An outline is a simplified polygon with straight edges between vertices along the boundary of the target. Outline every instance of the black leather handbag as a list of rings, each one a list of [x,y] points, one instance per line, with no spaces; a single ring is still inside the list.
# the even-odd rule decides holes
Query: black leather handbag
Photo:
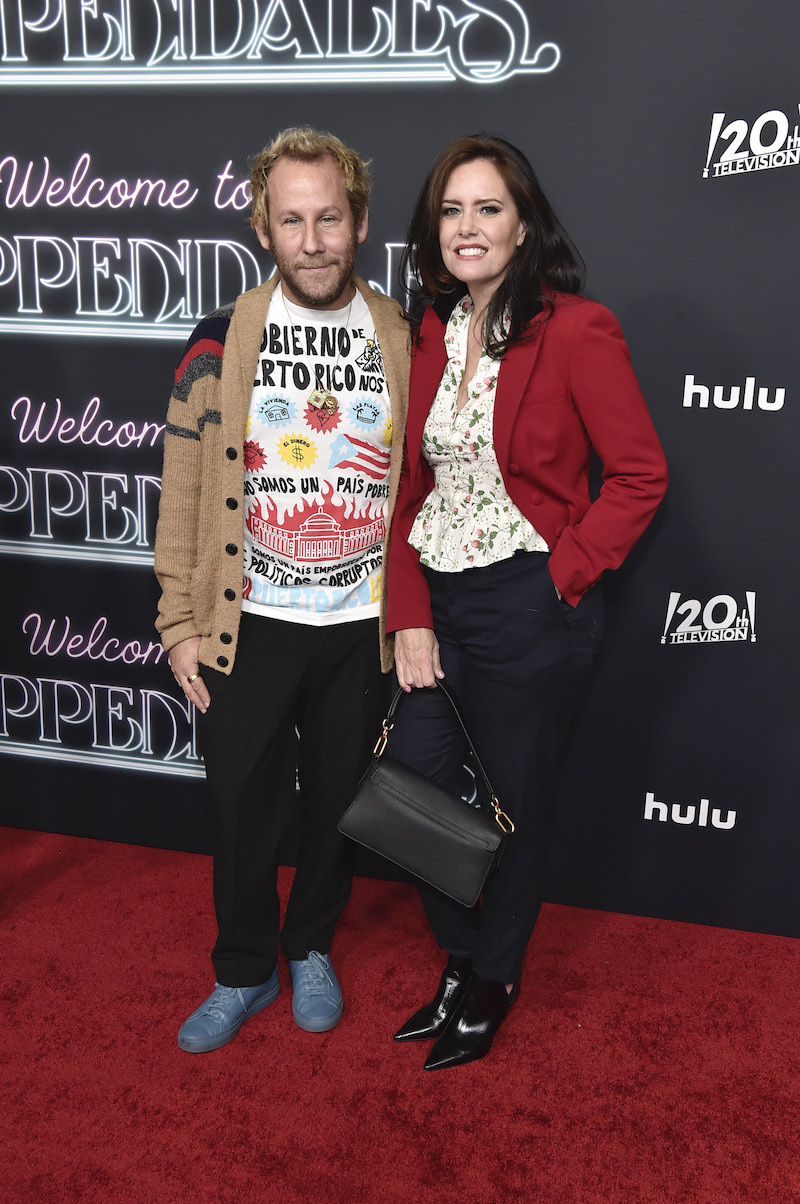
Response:
[[[492,815],[441,788],[416,771],[385,753],[397,706],[406,693],[399,689],[392,700],[369,766],[361,780],[354,799],[337,826],[340,832],[468,907],[476,904],[486,880],[499,861],[507,839],[515,831],[511,819],[502,811],[454,701],[441,682],[435,688],[443,690],[463,730],[494,810]]]

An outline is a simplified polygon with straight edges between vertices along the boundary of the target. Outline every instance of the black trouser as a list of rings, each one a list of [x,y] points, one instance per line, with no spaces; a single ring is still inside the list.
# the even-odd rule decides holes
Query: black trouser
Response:
[[[419,889],[436,941],[448,953],[472,959],[474,971],[484,977],[509,983],[520,979],[523,955],[543,901],[547,867],[547,846],[561,752],[602,638],[602,595],[597,586],[574,608],[558,599],[548,569],[548,553],[521,553],[493,565],[451,574],[426,571],[431,591],[434,621],[446,683],[456,699],[501,806],[517,826],[498,868],[488,882],[478,907],[466,908],[429,887]],[[447,700],[434,689],[416,690],[400,704],[388,751],[457,794],[465,793],[465,742]]]
[[[349,899],[351,848],[335,827],[352,798],[379,731],[385,703],[385,683],[379,663],[377,618],[319,628],[242,613],[235,666],[228,677],[204,666],[202,672],[211,695],[211,705],[198,724],[211,797],[214,835],[214,898],[219,931],[212,958],[218,982],[228,986],[257,985],[267,980],[275,967],[280,942],[288,959],[304,959],[309,951],[329,952],[337,918]],[[295,770],[300,784],[301,822],[297,866],[282,929],[276,884],[278,847],[297,806]]]

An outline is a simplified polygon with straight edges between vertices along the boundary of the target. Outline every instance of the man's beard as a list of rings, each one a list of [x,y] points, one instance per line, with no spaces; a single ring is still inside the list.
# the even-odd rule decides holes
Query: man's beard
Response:
[[[273,245],[272,253],[280,276],[299,303],[310,308],[323,308],[328,307],[341,297],[352,277],[356,259],[357,243],[354,239],[345,256],[327,261],[324,257],[319,260],[311,258],[306,263],[301,260],[299,264],[286,258],[275,250]],[[318,279],[315,273],[307,269],[322,266],[330,266],[334,272],[333,278],[329,273],[325,279]]]

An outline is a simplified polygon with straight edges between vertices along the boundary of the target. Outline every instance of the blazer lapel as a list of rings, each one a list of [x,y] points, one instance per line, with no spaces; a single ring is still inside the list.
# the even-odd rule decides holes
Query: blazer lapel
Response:
[[[546,323],[542,321],[532,338],[513,343],[504,356],[500,367],[496,391],[493,427],[493,436],[496,457],[501,470],[509,464],[511,435],[523,397],[529,386],[540,350]]]
[[[412,355],[411,377],[412,381],[411,397],[407,422],[407,441],[409,469],[412,476],[416,470],[420,459],[423,430],[447,362],[447,356],[444,344],[444,325],[430,306],[425,314],[419,334],[419,343],[414,348]],[[421,399],[417,404],[412,403],[415,398]]]

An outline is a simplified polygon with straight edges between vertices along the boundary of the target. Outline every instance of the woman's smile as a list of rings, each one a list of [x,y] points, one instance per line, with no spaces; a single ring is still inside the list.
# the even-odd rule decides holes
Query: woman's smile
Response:
[[[526,231],[503,178],[493,163],[487,159],[478,159],[463,164],[452,171],[447,181],[442,202],[439,230],[440,248],[444,264],[449,273],[466,284],[477,306],[484,305],[504,279],[515,253],[524,240]]]

